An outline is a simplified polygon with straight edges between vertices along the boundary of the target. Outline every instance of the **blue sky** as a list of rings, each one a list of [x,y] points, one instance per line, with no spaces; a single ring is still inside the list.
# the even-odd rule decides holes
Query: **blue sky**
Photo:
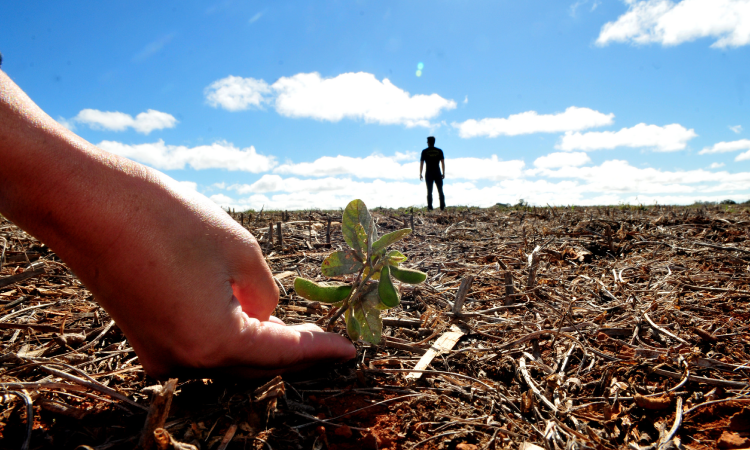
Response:
[[[92,143],[162,171],[225,206],[260,209],[338,208],[359,197],[371,206],[399,207],[425,204],[425,190],[418,178],[419,153],[426,145],[425,138],[433,134],[446,156],[445,192],[448,204],[487,206],[524,199],[533,204],[686,204],[695,201],[748,200],[750,189],[750,0],[392,1],[303,1],[247,2],[229,0],[217,2],[10,2],[0,13],[1,68],[50,115]]]

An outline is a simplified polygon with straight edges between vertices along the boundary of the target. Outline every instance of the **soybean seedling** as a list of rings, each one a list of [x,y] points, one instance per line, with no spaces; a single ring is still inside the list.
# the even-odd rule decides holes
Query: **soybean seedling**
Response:
[[[352,248],[344,251],[337,251],[329,255],[323,262],[321,268],[322,276],[335,277],[351,274],[357,274],[352,283],[335,282],[318,282],[298,277],[294,281],[295,292],[305,299],[332,304],[339,308],[328,324],[329,332],[337,319],[343,314],[348,335],[354,341],[362,339],[373,344],[379,343],[382,332],[382,322],[380,311],[396,307],[400,302],[399,293],[394,283],[394,279],[403,283],[414,284],[422,283],[426,278],[426,273],[399,266],[408,258],[397,250],[388,251],[387,247],[411,233],[412,229],[406,228],[386,234],[379,238],[375,224],[365,204],[360,200],[352,200],[343,212],[342,223],[342,231],[345,242]]]

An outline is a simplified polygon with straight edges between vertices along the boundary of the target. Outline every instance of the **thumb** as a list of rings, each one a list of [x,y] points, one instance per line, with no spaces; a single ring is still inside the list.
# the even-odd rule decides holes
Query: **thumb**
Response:
[[[274,322],[264,322],[245,316],[243,326],[227,344],[228,360],[222,365],[243,368],[253,371],[284,371],[304,368],[315,362],[324,361],[343,361],[356,357],[356,351],[352,343],[344,337],[335,333],[329,333],[312,324],[287,326]]]
[[[279,290],[270,270],[258,248],[251,248],[243,255],[237,255],[233,261],[236,265],[231,273],[233,294],[248,316],[255,318],[261,321],[268,321],[279,301]]]

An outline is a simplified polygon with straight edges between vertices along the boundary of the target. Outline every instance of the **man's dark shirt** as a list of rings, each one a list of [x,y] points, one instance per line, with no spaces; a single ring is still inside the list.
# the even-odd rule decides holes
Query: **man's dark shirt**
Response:
[[[442,175],[440,169],[440,161],[444,159],[443,151],[436,147],[429,148],[429,147],[422,151],[421,156],[421,162],[424,162],[426,166],[425,177],[432,178],[440,178]]]

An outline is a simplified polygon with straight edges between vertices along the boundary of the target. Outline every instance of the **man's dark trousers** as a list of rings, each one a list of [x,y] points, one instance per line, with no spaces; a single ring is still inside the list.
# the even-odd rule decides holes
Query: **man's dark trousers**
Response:
[[[443,182],[442,175],[433,176],[426,174],[425,179],[427,187],[427,196],[428,210],[433,210],[433,199],[432,195],[433,189],[433,182],[437,188],[439,196],[440,208],[443,211],[445,207],[445,200],[442,187],[443,187]]]

